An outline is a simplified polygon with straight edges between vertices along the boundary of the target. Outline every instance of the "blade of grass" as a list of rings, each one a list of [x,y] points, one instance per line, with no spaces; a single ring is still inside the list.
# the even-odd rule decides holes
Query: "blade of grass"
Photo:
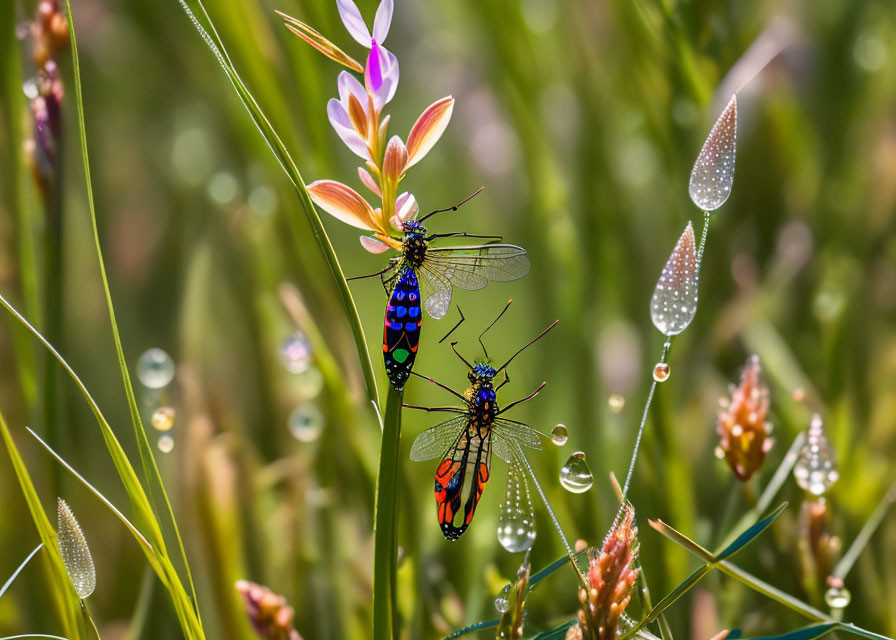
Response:
[[[58,352],[1,294],[0,304],[50,352],[73,380],[93,412],[100,427],[106,446],[133,507],[140,515],[148,528],[148,532],[155,553],[148,557],[150,562],[169,591],[184,632],[190,638],[204,638],[200,622],[192,603],[184,588],[176,571],[168,556],[160,527],[148,498],[132,465],[96,402],[76,373]]]
[[[6,592],[19,574],[34,556],[43,548],[44,544],[40,543],[25,559],[18,567],[0,589],[0,598]]]
[[[2,413],[0,413],[0,432],[24,498],[41,540],[49,555],[51,576],[53,583],[53,592],[65,633],[75,640],[79,640],[85,636],[81,633],[80,618],[80,600],[74,590],[58,550],[56,532],[43,508],[29,473],[10,433]]]
[[[311,200],[302,177],[288,150],[227,56],[226,51],[202,2],[198,3],[208,21],[213,38],[199,21],[185,0],[177,0],[206,44],[211,49],[257,128],[292,184],[318,244],[339,290],[353,334],[367,388],[369,400],[379,406],[379,396],[373,367],[357,308],[332,244]]]
[[[841,579],[845,579],[858,557],[864,549],[877,529],[883,521],[889,509],[896,501],[896,482],[890,487],[849,548],[835,567],[832,575]]]
[[[100,240],[93,193],[88,153],[86,127],[78,50],[70,0],[66,0],[75,90],[75,100],[77,108],[79,135],[89,212],[97,258],[116,352],[144,473],[152,503],[150,507],[156,521],[159,516],[154,504],[157,499],[163,500],[167,510],[168,524],[178,544],[182,565],[187,577],[197,626],[201,631],[201,622],[195,588],[181,535],[177,526],[170,500],[165,489],[143,425],[129,373],[117,324]],[[164,552],[164,561],[169,557]],[[163,535],[160,526],[160,539]]]

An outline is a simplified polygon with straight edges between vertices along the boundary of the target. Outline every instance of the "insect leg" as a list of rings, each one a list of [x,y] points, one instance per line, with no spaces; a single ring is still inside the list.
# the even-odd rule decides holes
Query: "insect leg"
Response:
[[[395,264],[391,264],[382,270],[377,272],[365,275],[346,278],[347,281],[359,280],[381,276],[389,271],[395,267]]]
[[[465,232],[454,232],[450,233],[445,233],[433,234],[427,237],[426,240],[430,241],[441,238],[458,237],[462,237],[482,239],[487,239],[499,241],[503,240],[503,236],[473,234]]]
[[[465,403],[467,403],[467,399],[462,395],[449,387],[434,380],[433,379],[413,371],[410,371],[411,374],[426,380],[447,391],[453,395],[460,399]]]
[[[410,409],[422,410],[428,412],[441,412],[466,413],[465,410],[454,407],[428,407],[412,405],[403,403],[402,407]]]
[[[495,415],[499,415],[512,408],[513,407],[532,399],[546,386],[546,382],[543,382],[538,388],[527,396],[506,406]]]
[[[509,373],[505,370],[504,374],[505,374],[504,380],[495,388],[496,393],[498,391],[511,380],[509,378]]]

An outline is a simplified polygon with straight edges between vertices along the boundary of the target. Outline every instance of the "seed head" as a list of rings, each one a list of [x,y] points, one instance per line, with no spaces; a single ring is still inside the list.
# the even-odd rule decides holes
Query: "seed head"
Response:
[[[631,594],[639,572],[638,568],[634,567],[638,554],[637,528],[634,522],[635,512],[631,504],[626,504],[623,514],[604,540],[600,549],[592,548],[589,552],[589,566],[587,574],[588,590],[579,587],[579,600],[581,604],[577,623],[568,629],[566,640],[613,640],[616,636],[618,623],[631,598]]]
[[[284,597],[276,594],[266,587],[245,580],[241,580],[236,583],[236,588],[243,597],[249,621],[259,637],[265,640],[302,640],[300,635],[293,627],[294,610],[287,602]]]
[[[58,547],[66,570],[78,596],[82,599],[89,597],[93,592],[96,586],[96,577],[95,566],[90,551],[83,533],[77,521],[70,508],[63,499],[59,497],[57,510],[58,520]]]
[[[769,407],[769,392],[761,377],[760,358],[754,354],[748,360],[742,372],[739,384],[733,388],[727,407],[722,410],[718,417],[717,430],[720,440],[720,449],[729,466],[738,479],[745,482],[760,468],[766,454],[771,448],[774,442],[770,435],[772,426],[765,421]]]

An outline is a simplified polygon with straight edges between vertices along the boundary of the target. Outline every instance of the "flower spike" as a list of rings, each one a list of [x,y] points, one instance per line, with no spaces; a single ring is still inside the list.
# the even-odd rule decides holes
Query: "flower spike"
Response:
[[[698,296],[698,276],[697,257],[693,227],[689,222],[661,273],[650,303],[651,318],[657,329],[667,336],[677,335],[686,329],[692,320],[696,312]]]
[[[58,518],[58,536],[57,543],[65,568],[79,598],[84,599],[92,594],[96,586],[96,569],[87,542],[79,524],[70,508],[62,498],[58,498],[57,512]]]
[[[761,376],[760,358],[754,354],[748,360],[742,372],[738,386],[733,389],[726,406],[719,414],[717,425],[717,432],[720,438],[719,453],[727,462],[732,471],[740,481],[745,482],[760,469],[766,454],[772,448],[773,440],[770,436],[772,425],[765,420],[769,409],[769,391]]]

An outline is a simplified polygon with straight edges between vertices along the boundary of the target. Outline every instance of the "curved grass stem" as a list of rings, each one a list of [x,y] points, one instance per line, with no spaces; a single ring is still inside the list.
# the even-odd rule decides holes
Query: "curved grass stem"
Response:
[[[403,391],[397,391],[390,385],[385,406],[381,447],[378,465],[376,492],[374,534],[373,613],[373,639],[378,640],[391,640],[399,635],[396,607],[397,534],[399,458]]]

